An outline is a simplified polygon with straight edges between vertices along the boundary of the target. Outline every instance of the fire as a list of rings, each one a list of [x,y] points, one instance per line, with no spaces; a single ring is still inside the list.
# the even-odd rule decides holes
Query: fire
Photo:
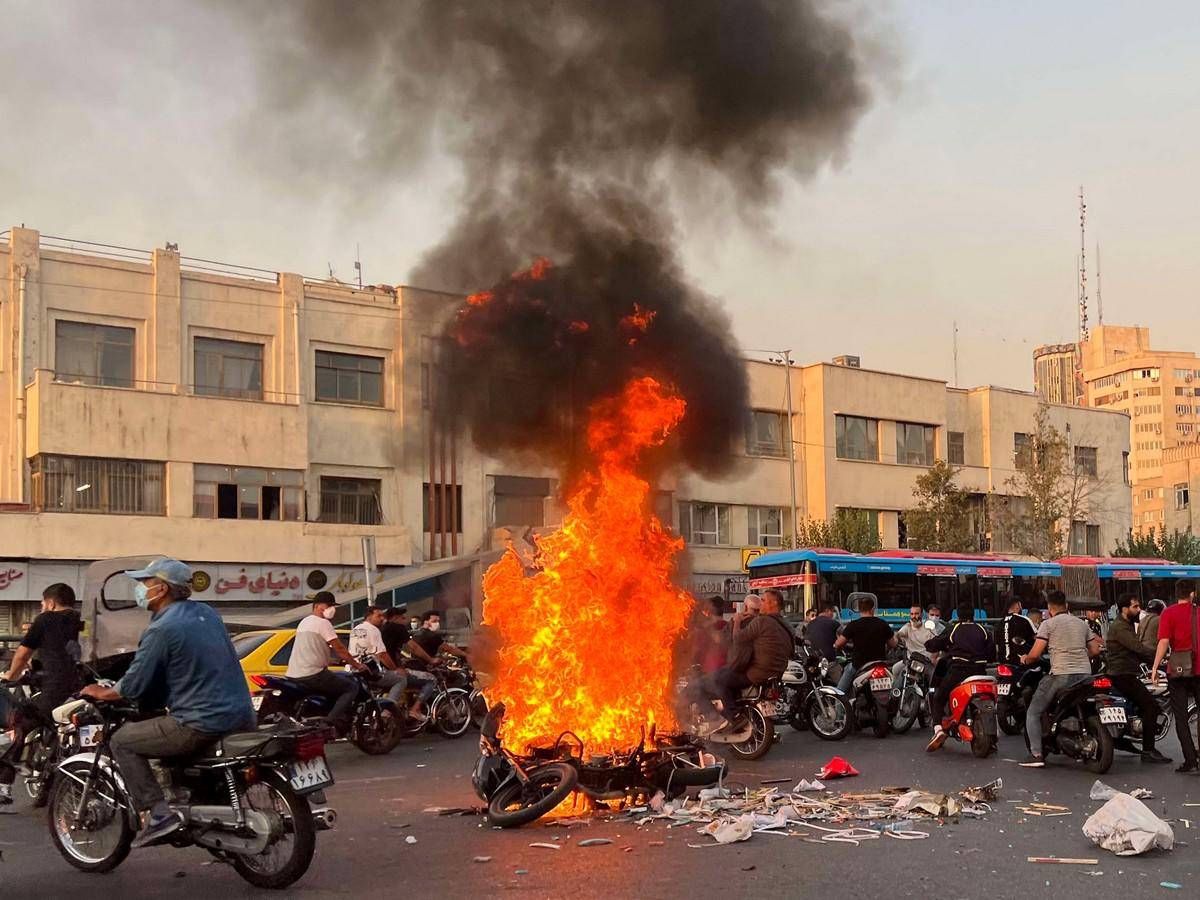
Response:
[[[674,726],[669,699],[673,648],[695,601],[670,581],[675,559],[684,544],[648,510],[649,485],[636,471],[643,450],[662,444],[684,415],[686,403],[649,376],[629,381],[621,395],[596,402],[591,408],[586,441],[597,463],[567,500],[568,513],[561,528],[538,541],[537,571],[527,576],[517,555],[510,550],[484,575],[484,622],[500,631],[502,647],[488,701],[505,703],[504,739],[518,750],[554,741],[565,730],[576,732],[591,753],[633,748],[651,725]]]

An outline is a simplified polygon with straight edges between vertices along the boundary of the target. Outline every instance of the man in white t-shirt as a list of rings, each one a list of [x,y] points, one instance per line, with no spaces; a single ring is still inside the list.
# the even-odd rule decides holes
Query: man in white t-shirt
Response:
[[[407,683],[407,671],[396,664],[386,649],[380,627],[383,624],[387,607],[379,606],[368,607],[365,619],[351,630],[349,645],[349,653],[356,659],[362,661],[369,656],[376,659],[382,668],[378,679],[373,686],[387,688],[390,701],[398,705],[402,703]],[[419,711],[413,710],[410,713],[419,717]]]
[[[358,684],[353,680],[329,671],[330,651],[357,671],[366,671],[366,667],[357,661],[341,643],[330,621],[336,614],[336,602],[331,592],[321,591],[314,597],[313,612],[298,624],[286,675],[300,682],[313,692],[328,697],[334,701],[328,717],[341,734],[348,732],[351,722],[353,702],[358,692]]]

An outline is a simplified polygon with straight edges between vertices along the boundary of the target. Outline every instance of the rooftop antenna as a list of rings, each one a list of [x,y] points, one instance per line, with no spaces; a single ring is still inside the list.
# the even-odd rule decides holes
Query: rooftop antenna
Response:
[[[360,250],[360,245],[356,242],[356,260],[354,266],[357,274],[358,286],[360,290],[363,286],[361,257]]]
[[[1080,343],[1087,342],[1089,337],[1087,302],[1086,253],[1085,245],[1086,241],[1086,204],[1084,199],[1083,186],[1081,185],[1079,191],[1079,215],[1081,238],[1078,299],[1079,309],[1079,334],[1078,338]]]
[[[1096,295],[1098,324],[1103,325],[1103,312],[1101,288],[1101,271],[1100,246],[1097,241],[1096,250],[1096,274],[1097,290]]]
[[[953,386],[958,387],[958,329],[956,319],[953,323]]]

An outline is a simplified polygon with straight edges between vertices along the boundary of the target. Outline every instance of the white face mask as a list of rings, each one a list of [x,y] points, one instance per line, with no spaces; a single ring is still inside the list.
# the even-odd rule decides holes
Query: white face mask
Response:
[[[325,608],[322,614],[327,620],[332,620],[336,615],[337,610],[335,606],[330,606]]]
[[[437,632],[440,628],[440,621],[430,621],[427,625],[428,630],[432,632]]]

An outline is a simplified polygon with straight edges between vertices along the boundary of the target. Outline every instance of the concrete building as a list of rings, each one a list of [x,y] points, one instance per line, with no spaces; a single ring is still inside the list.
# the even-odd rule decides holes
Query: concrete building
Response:
[[[1040,398],[1031,393],[993,387],[954,389],[943,381],[825,363],[786,368],[778,363],[749,362],[755,420],[749,436],[733,438],[740,464],[732,476],[720,482],[688,477],[677,486],[678,527],[689,542],[693,590],[700,593],[719,592],[726,586],[742,593],[744,554],[782,546],[792,532],[784,379],[792,378],[793,415],[791,431],[796,457],[797,504],[801,518],[828,519],[840,508],[861,510],[875,523],[884,548],[905,547],[904,511],[912,506],[915,478],[940,457],[960,467],[958,483],[977,497],[979,549],[1006,552],[1009,548],[988,527],[982,498],[1005,493],[1023,442],[1032,430]],[[1086,519],[1073,525],[1068,543],[1071,553],[1105,553],[1127,533],[1131,505],[1125,469],[1129,450],[1129,425],[1127,415],[1067,405],[1050,405],[1050,421],[1069,438],[1074,454],[1095,474]]]
[[[164,552],[196,563],[198,597],[222,602],[237,620],[296,605],[322,587],[347,595],[364,591],[361,538],[374,537],[379,587],[413,599],[438,597],[467,608],[496,526],[533,527],[554,517],[554,482],[546,471],[516,471],[467,451],[437,427],[436,333],[460,298],[406,287],[366,287],[192,259],[173,249],[142,251],[43,237],[30,228],[0,232],[0,507],[0,635],[14,630],[35,613],[42,588],[56,580],[78,583],[83,566],[95,558]]]
[[[1084,397],[1083,383],[1080,374],[1076,343],[1041,345],[1034,350],[1034,392],[1047,403],[1063,405],[1083,405]]]

